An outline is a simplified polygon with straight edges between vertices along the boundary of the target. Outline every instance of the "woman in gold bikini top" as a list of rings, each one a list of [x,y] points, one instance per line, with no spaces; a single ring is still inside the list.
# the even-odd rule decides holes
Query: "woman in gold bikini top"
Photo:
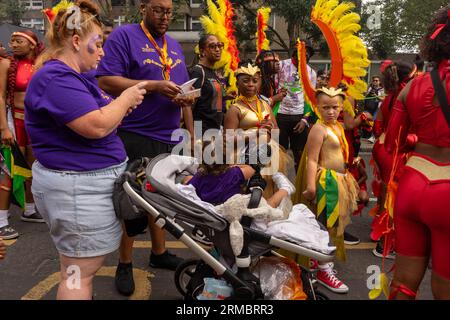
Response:
[[[278,127],[274,116],[267,102],[258,95],[258,92],[261,85],[261,74],[259,68],[249,64],[248,66],[239,68],[236,73],[238,87],[240,95],[226,113],[224,124],[224,129],[241,129],[245,130],[258,128],[270,130]]]
[[[261,116],[264,120],[270,117],[271,111],[269,106],[267,102],[259,97],[255,97],[253,101],[249,99],[243,100],[244,98],[239,97],[237,101],[231,107],[236,107],[239,111],[240,115],[238,128],[245,130],[255,128],[259,128],[260,120],[258,116],[258,112],[254,112],[258,109],[256,107],[255,110],[249,108],[248,104],[253,102],[258,98],[261,108]]]
[[[224,126],[224,130],[231,129],[241,129],[247,132],[255,131],[259,134],[259,143],[264,129],[268,132],[267,139],[272,149],[271,162],[270,166],[265,168],[262,173],[268,183],[264,193],[265,198],[270,197],[274,192],[274,186],[270,176],[276,172],[281,172],[288,177],[288,172],[293,169],[293,161],[279,145],[271,137],[270,130],[278,128],[277,123],[268,102],[263,98],[257,94],[261,84],[261,75],[258,67],[254,67],[249,64],[248,67],[241,67],[236,73],[238,89],[240,94],[235,103],[231,105],[225,116]],[[237,136],[238,139],[243,137]]]

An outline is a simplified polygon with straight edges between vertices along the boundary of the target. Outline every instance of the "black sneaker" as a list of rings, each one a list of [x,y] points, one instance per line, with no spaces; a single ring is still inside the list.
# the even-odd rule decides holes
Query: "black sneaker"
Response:
[[[159,255],[157,255],[152,252],[151,253],[149,261],[149,266],[153,268],[157,268],[168,269],[173,271],[176,270],[177,266],[184,261],[183,260],[183,259],[176,256],[177,255],[171,254],[167,249],[163,254]]]
[[[372,253],[377,257],[383,258],[383,253],[384,249],[383,242],[384,241],[382,238],[381,240],[377,242],[376,249],[375,247],[372,251]],[[392,251],[388,253],[385,258],[388,259],[395,259],[395,251]]]
[[[43,223],[45,222],[41,215],[37,211],[32,214],[33,215],[27,216],[26,217],[24,213],[22,213],[21,218],[22,221],[26,222]]]
[[[120,263],[119,261],[119,263],[116,270],[115,279],[115,284],[117,289],[119,293],[125,296],[130,296],[135,290],[135,285],[133,277],[133,270],[132,263]]]
[[[212,246],[213,244],[213,242],[208,239],[207,235],[202,232],[199,228],[195,227],[192,231],[191,237],[198,242],[199,242],[207,246]]]
[[[7,240],[14,239],[18,237],[19,237],[19,233],[9,225],[7,225],[5,226],[0,228],[0,238],[4,239],[2,240]]]
[[[350,234],[346,232],[344,232],[344,243],[348,245],[356,245],[360,243],[360,239],[357,237]]]

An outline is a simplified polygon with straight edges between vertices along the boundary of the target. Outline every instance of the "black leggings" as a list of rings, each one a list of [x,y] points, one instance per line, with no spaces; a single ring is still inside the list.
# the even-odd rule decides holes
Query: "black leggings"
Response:
[[[296,168],[297,168],[304,148],[306,144],[308,133],[308,127],[303,132],[299,133],[293,131],[294,127],[300,122],[304,115],[288,115],[279,113],[276,118],[278,126],[280,130],[280,145],[284,147],[286,150],[291,149],[293,153]]]
[[[132,132],[122,130],[118,130],[117,134],[121,139],[124,145],[127,155],[129,159],[128,164],[129,164],[135,160],[144,157],[153,158],[160,154],[166,153],[170,153],[174,145],[167,144]],[[125,229],[129,237],[136,236],[144,231],[148,224],[148,216],[140,217],[130,220],[124,220]]]

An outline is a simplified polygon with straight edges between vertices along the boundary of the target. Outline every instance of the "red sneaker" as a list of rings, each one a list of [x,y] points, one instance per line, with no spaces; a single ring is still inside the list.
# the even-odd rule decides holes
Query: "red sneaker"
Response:
[[[330,269],[326,270],[319,270],[317,273],[317,281],[325,287],[333,292],[338,293],[347,293],[349,290],[348,286],[347,286],[341,281],[336,277],[335,272],[334,270]]]

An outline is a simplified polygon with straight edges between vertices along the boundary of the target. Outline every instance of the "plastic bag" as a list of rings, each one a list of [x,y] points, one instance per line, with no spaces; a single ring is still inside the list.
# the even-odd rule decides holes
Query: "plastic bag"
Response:
[[[228,284],[225,280],[221,280],[213,278],[204,278],[205,285],[202,293],[196,297],[199,300],[224,300],[232,295],[233,290],[232,286]]]
[[[306,300],[307,296],[304,292],[301,277],[301,271],[297,264],[293,260],[286,258],[273,256],[275,257],[262,257],[253,270],[253,274],[260,279],[261,287],[263,293],[266,299],[273,300]]]

